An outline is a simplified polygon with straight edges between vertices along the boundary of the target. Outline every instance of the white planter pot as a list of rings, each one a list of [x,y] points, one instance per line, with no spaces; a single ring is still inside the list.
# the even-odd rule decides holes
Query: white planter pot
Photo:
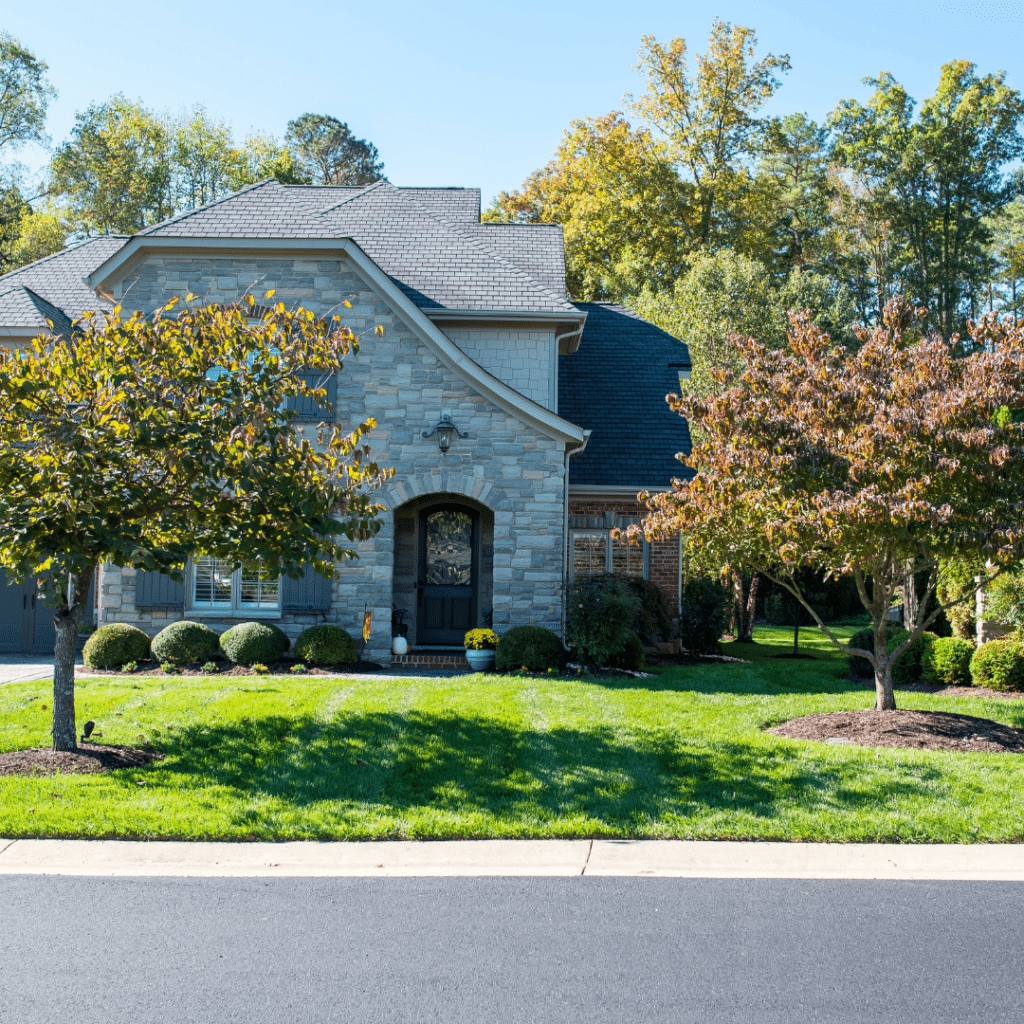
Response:
[[[407,654],[409,649],[408,641],[405,637],[397,636],[393,638],[392,645],[392,653],[396,655],[403,655]]]

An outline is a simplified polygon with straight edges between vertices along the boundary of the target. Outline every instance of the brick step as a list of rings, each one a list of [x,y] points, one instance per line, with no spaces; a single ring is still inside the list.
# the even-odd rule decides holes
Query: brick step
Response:
[[[469,666],[463,653],[454,651],[450,652],[429,653],[413,651],[403,655],[391,654],[391,666],[396,667],[406,666],[411,667],[450,670],[469,671]]]

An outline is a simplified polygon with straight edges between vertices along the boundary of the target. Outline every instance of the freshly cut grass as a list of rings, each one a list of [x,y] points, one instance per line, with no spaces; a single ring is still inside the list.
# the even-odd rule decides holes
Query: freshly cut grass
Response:
[[[813,643],[810,629],[800,643],[817,661],[771,660],[792,639],[785,629],[759,632],[753,664],[713,664],[665,669],[652,679],[554,680],[481,675],[409,680],[237,677],[104,678],[83,680],[78,687],[78,720],[94,719],[105,742],[139,744],[143,736],[166,755],[158,765],[97,776],[0,777],[0,836],[62,836],[217,839],[321,839],[615,836],[786,840],[951,842],[1018,841],[1024,836],[1024,759],[1004,754],[968,754],[829,746],[766,735],[762,727],[804,714],[869,707],[874,693],[847,680],[845,658]],[[35,682],[0,686],[0,751],[48,743],[50,687]],[[900,706],[978,715],[1024,727],[1024,702],[899,693]]]

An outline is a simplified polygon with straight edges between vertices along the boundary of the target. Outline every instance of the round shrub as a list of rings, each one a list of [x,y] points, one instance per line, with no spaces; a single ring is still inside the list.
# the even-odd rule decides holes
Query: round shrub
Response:
[[[136,662],[146,660],[150,657],[150,637],[139,628],[124,623],[102,624],[89,638],[84,646],[83,657],[85,666],[89,668],[118,668],[129,662]]]
[[[643,644],[639,636],[635,633],[630,633],[623,647],[616,651],[608,661],[608,667],[633,671],[639,671],[644,667],[645,659]]]
[[[903,684],[920,680],[922,673],[922,664],[932,644],[939,639],[935,633],[926,630],[913,641],[892,665],[891,673],[894,684]],[[901,630],[889,640],[888,649],[890,653],[906,640],[910,633],[906,630]]]
[[[621,577],[611,574],[581,579],[574,584],[567,606],[566,641],[575,660],[601,666],[608,665],[613,655],[623,648],[632,632],[631,626],[635,618],[640,601]]]
[[[941,637],[930,645],[922,659],[921,670],[922,681],[948,686],[971,686],[970,666],[975,647],[970,642],[958,637]]]
[[[624,574],[608,574],[624,583],[631,591],[639,603],[632,627],[643,643],[651,645],[672,639],[674,613],[663,591],[655,584],[639,576],[631,576]]]
[[[731,592],[710,577],[692,577],[682,586],[679,623],[679,634],[681,645],[685,650],[695,654],[716,654],[720,652],[719,641],[725,629],[730,605],[733,599]]]
[[[512,628],[500,637],[496,652],[495,669],[500,672],[513,671],[523,667],[531,671],[561,670],[568,661],[568,653],[555,633],[543,627],[525,625]]]
[[[152,656],[159,662],[170,662],[176,664],[198,663],[205,662],[217,655],[219,638],[218,634],[208,626],[202,623],[185,620],[172,623],[159,632],[151,641]]]
[[[1009,637],[981,644],[975,651],[971,659],[970,670],[974,685],[1001,691],[1024,691],[1024,646],[1017,640]]]
[[[863,678],[873,678],[875,669],[869,661],[852,653],[856,650],[864,650],[874,653],[874,635],[871,627],[867,627],[855,632],[850,638],[847,645],[851,652],[849,659],[850,670],[853,675]],[[886,622],[884,631],[888,643],[898,634],[904,632],[902,625],[896,622]]]
[[[329,666],[354,663],[357,659],[357,653],[354,641],[350,634],[340,627],[329,624],[319,624],[305,630],[296,640],[294,651],[296,658],[305,663],[318,666]]]
[[[272,663],[279,660],[288,648],[289,644],[288,638],[280,628],[270,623],[260,622],[243,622],[229,629],[220,637],[219,644],[221,653],[233,663],[243,665],[252,665],[256,663]]]

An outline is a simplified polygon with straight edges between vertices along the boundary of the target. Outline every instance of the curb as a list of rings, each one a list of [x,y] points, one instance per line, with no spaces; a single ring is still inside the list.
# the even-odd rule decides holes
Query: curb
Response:
[[[562,876],[766,879],[1024,881],[1024,845],[871,845],[717,842],[669,840],[500,840],[397,842],[187,843],[92,840],[0,840],[0,875],[47,875],[217,877],[538,877]]]

